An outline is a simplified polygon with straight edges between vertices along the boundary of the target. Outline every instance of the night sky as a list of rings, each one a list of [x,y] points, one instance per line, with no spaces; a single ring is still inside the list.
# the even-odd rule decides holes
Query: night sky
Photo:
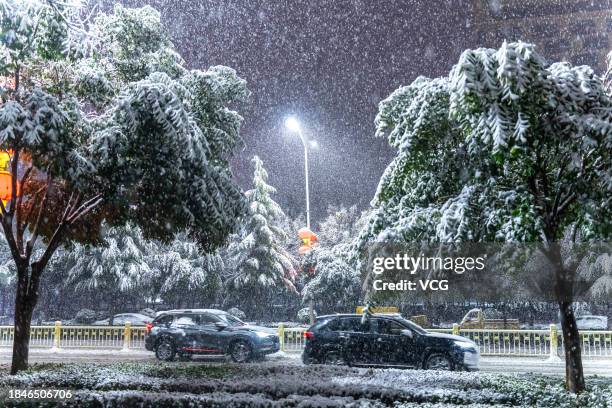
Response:
[[[330,205],[357,205],[365,210],[372,198],[382,172],[395,155],[384,139],[374,139],[374,120],[379,102],[400,86],[408,84],[419,75],[437,76],[446,74],[458,59],[462,50],[479,46],[473,28],[471,0],[365,0],[343,1],[318,0],[274,1],[269,0],[131,1],[122,2],[130,6],[149,4],[159,10],[176,46],[191,68],[204,68],[219,64],[231,66],[246,80],[253,96],[247,105],[236,107],[245,119],[242,132],[247,147],[238,153],[232,163],[235,176],[244,188],[249,188],[252,171],[249,160],[255,153],[261,157],[270,175],[270,183],[278,189],[277,201],[293,216],[304,211],[303,149],[299,139],[285,130],[284,119],[292,113],[300,118],[307,138],[318,140],[319,150],[311,151],[310,166],[312,219],[319,222]]]

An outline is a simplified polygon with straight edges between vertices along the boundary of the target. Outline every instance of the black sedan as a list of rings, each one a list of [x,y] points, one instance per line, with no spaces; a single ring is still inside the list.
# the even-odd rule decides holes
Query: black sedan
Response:
[[[193,355],[228,355],[236,362],[245,362],[255,358],[279,351],[279,339],[277,333],[272,329],[247,324],[224,311],[212,309],[196,309],[194,310],[173,310],[159,313],[155,320],[146,326],[145,349],[156,352],[156,356],[159,360],[171,361],[177,356],[182,360],[188,360]]]
[[[343,364],[358,366],[374,366],[452,370],[478,370],[480,357],[478,346],[472,341],[466,338],[448,334],[427,332],[418,325],[397,315],[387,315],[377,314],[365,316],[354,314],[340,314],[320,317],[305,333],[306,343],[302,358],[304,363]]]

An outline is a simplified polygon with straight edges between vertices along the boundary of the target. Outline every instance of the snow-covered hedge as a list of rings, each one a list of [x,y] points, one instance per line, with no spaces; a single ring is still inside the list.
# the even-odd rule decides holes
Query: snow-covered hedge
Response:
[[[96,319],[97,317],[97,313],[93,310],[85,308],[84,309],[80,309],[77,313],[74,319],[75,322],[79,324],[89,324],[93,323]]]
[[[331,366],[302,366],[295,362],[282,360],[243,365],[223,363],[152,364],[144,363],[120,363],[108,365],[85,364],[49,365],[35,366],[30,370],[15,376],[0,376],[0,391],[12,388],[65,388],[74,390],[74,398],[65,402],[66,406],[105,407],[134,406],[178,407],[187,406],[249,407],[290,406],[324,406],[328,407],[359,406],[385,406],[406,407],[413,406],[446,407],[462,405],[479,406],[524,406],[582,408],[612,407],[612,379],[588,378],[588,391],[578,396],[564,392],[562,378],[526,374],[509,375],[385,369],[361,369]],[[18,406],[9,402],[4,406]]]

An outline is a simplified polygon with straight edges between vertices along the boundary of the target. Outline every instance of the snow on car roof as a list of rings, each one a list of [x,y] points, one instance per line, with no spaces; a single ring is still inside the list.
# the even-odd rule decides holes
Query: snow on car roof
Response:
[[[359,317],[363,316],[363,314],[351,313],[336,313],[338,314],[333,314],[317,316],[316,319],[321,319],[333,317]],[[398,317],[402,317],[401,313],[372,313],[369,315],[373,316],[377,316]]]
[[[156,316],[163,314],[188,313],[201,313],[222,314],[228,314],[228,313],[222,310],[216,309],[171,309],[173,310],[159,311],[156,314]]]

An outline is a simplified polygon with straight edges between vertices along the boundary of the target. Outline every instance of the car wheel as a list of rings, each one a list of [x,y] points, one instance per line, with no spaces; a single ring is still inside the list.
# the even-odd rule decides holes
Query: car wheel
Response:
[[[329,352],[325,355],[324,360],[324,364],[331,365],[346,365],[347,363],[346,361],[339,352]]]
[[[173,361],[176,354],[175,346],[172,340],[168,339],[162,339],[158,344],[156,350],[156,355],[157,359],[164,361]]]
[[[250,345],[247,341],[242,340],[238,340],[231,345],[230,352],[230,356],[234,362],[241,363],[247,362],[251,359],[252,355],[252,349]]]
[[[439,353],[435,353],[430,355],[427,359],[425,363],[424,368],[430,370],[443,370],[450,371],[454,370],[454,366],[452,360],[445,354]]]

